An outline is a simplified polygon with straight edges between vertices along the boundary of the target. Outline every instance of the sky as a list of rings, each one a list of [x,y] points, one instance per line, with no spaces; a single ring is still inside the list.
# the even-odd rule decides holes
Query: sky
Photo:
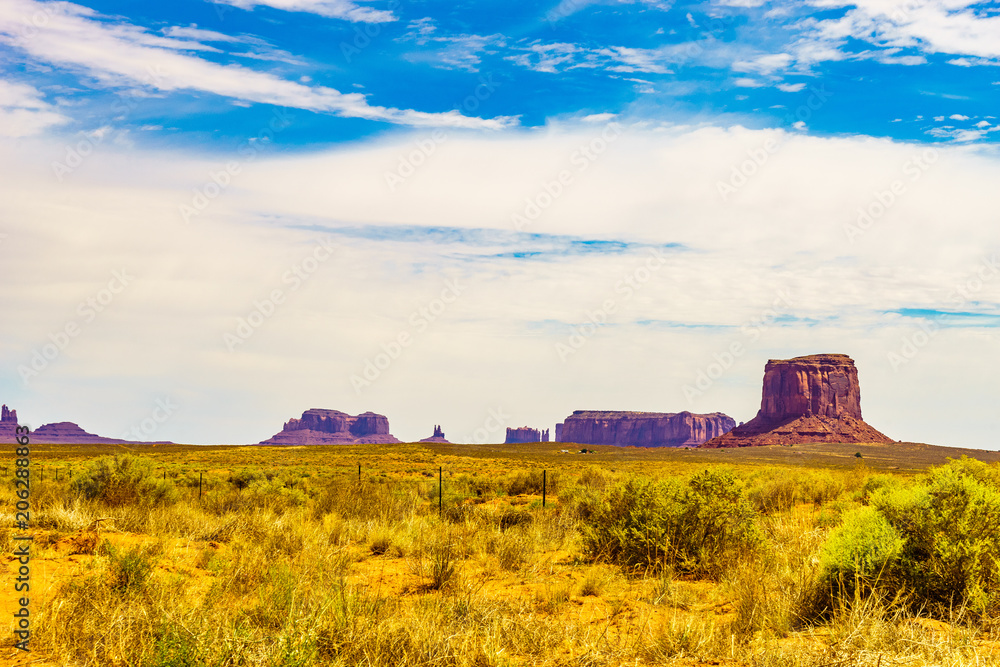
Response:
[[[466,2],[426,0],[181,0],[168,3],[3,1],[0,5],[0,379],[0,401],[17,409],[22,425],[71,420],[100,435],[199,444],[245,444],[266,439],[309,407],[384,414],[400,440],[427,438],[438,423],[452,442],[503,442],[506,427],[551,428],[575,409],[722,412],[746,422],[757,413],[766,360],[818,353],[848,353],[859,366],[864,419],[895,440],[999,450],[1000,246],[996,186],[1000,179],[1000,6],[963,0],[796,0]]]

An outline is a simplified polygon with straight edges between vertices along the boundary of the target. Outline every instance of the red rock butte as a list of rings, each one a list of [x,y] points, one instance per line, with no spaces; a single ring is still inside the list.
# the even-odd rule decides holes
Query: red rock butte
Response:
[[[532,427],[524,426],[525,427],[512,428],[508,427],[506,430],[505,444],[516,444],[545,442],[549,442],[549,433],[548,429],[540,431]]]
[[[761,407],[754,419],[704,443],[702,447],[708,448],[827,442],[860,443],[887,443],[893,440],[864,422],[861,411],[858,375],[853,359],[843,354],[818,354],[783,360],[768,360],[764,374]]]
[[[336,410],[320,409],[310,409],[305,411],[300,419],[293,418],[284,424],[282,431],[258,444],[265,445],[316,445],[339,444],[382,444],[396,443],[400,441],[390,434],[388,420],[385,416],[371,412],[367,412],[354,416]]]
[[[556,442],[649,447],[684,447],[696,446],[733,428],[737,422],[724,413],[694,414],[688,412],[670,413],[576,410],[562,423],[556,424]]]

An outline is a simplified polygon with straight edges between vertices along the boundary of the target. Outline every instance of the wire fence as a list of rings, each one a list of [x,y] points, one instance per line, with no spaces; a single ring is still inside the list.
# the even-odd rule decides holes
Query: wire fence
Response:
[[[72,480],[74,467],[70,464],[65,466],[53,465],[48,466],[36,463],[31,465],[38,470],[38,483],[44,483],[47,472],[50,481],[61,482]],[[197,490],[197,499],[201,500],[205,491],[205,471],[199,469],[197,485],[193,484],[193,470],[184,469],[186,486]],[[444,514],[444,493],[445,487],[443,466],[437,466],[438,499],[439,516]],[[382,484],[426,484],[429,479],[397,479],[381,477],[376,480]],[[546,508],[548,493],[548,470],[542,470],[541,491],[541,507]],[[163,468],[157,476],[161,475],[164,482],[169,480],[180,481],[180,475],[174,469],[173,474],[168,474],[168,468]],[[226,482],[241,490],[247,484],[241,484],[237,473],[230,472]],[[359,463],[357,467],[356,480],[359,484],[366,482],[363,476],[363,466]],[[331,477],[354,477],[353,469],[351,472],[331,475]],[[213,486],[219,482],[218,476],[213,476],[211,481]],[[7,476],[8,466],[0,466],[0,470]],[[77,470],[83,469],[85,465],[77,466]]]

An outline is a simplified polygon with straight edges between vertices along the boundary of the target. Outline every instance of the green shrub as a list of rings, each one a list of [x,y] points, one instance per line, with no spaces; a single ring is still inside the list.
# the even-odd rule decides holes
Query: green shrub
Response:
[[[248,487],[255,482],[262,482],[267,479],[261,470],[252,470],[244,469],[230,476],[228,481],[241,490]]]
[[[864,504],[869,504],[873,495],[881,489],[886,488],[902,488],[902,478],[888,474],[872,474],[865,479],[861,486],[855,494],[855,499]]]
[[[830,534],[821,551],[821,565],[826,576],[831,583],[836,582],[848,589],[860,583],[873,587],[880,578],[893,576],[893,566],[902,553],[905,540],[887,519],[873,507],[862,507],[844,512],[843,523]]]
[[[171,504],[179,500],[179,493],[172,482],[163,480],[155,474],[153,462],[133,455],[103,456],[90,462],[74,476],[71,482],[71,489],[88,499],[100,501],[110,506]]]
[[[543,490],[543,473],[538,471],[533,471],[525,473],[519,473],[509,478],[506,484],[506,493],[511,496],[528,494],[541,495]],[[544,481],[544,486],[548,494],[555,496],[559,487],[559,476],[557,472],[546,473]]]
[[[698,472],[685,482],[672,479],[658,482],[633,478],[610,490],[589,507],[581,510],[583,546],[592,557],[612,562],[627,568],[641,569],[669,567],[676,571],[717,576],[734,554],[756,548],[761,540],[756,514],[745,495],[742,484],[729,469],[715,468]]]
[[[109,572],[111,588],[121,594],[136,594],[145,590],[154,566],[148,551],[136,545],[128,550],[121,550],[105,539],[100,548],[100,553],[107,556],[109,560]]]
[[[890,593],[902,589],[913,607],[947,616],[951,610],[963,608],[974,616],[985,617],[1000,611],[1000,478],[997,468],[964,458],[936,467],[910,486],[879,479],[877,489],[869,494],[869,507],[845,514],[844,525],[832,532],[823,548],[823,582],[835,594],[852,593],[858,581]]]

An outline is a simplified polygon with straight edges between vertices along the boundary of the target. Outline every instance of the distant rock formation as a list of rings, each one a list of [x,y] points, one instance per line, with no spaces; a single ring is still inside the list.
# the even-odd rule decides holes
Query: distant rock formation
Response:
[[[420,440],[419,442],[431,442],[451,444],[445,437],[441,425],[435,425],[433,434],[431,437]]]
[[[129,440],[102,437],[85,431],[75,423],[69,422],[59,422],[42,425],[29,434],[31,444],[175,444],[166,441],[150,442],[140,442]],[[9,410],[5,404],[0,409],[0,443],[16,443],[16,430],[18,423],[16,410]]]
[[[282,431],[258,444],[265,445],[315,445],[338,444],[362,444],[369,443],[380,444],[396,443],[400,441],[389,433],[389,425],[387,417],[369,411],[354,417],[338,410],[310,409],[305,411],[300,419],[293,418],[284,424]]]
[[[506,428],[506,435],[505,444],[532,443],[542,442],[542,436],[544,433],[546,443],[548,440],[548,431],[541,432],[537,429],[526,426],[522,427],[516,428]]]
[[[668,447],[696,446],[727,432],[735,426],[735,421],[724,413],[695,414],[685,411],[678,413],[665,413],[618,411],[593,411],[577,410],[562,423],[556,425],[556,441],[584,444],[599,444],[623,446]]]
[[[550,438],[549,433],[550,433],[549,429],[544,429],[541,433],[541,442],[549,442]]]
[[[706,442],[703,446],[708,448],[822,442],[894,442],[890,438],[865,423],[861,414],[858,374],[853,360],[845,354],[818,354],[783,360],[769,360],[766,365],[763,382],[761,407],[755,418],[726,434]]]
[[[16,442],[16,430],[18,426],[17,415],[16,410],[11,410],[4,404],[0,410],[0,443],[12,443]]]
[[[32,444],[128,444],[134,441],[104,437],[87,432],[75,423],[69,422],[59,422],[42,425],[30,434]],[[164,442],[157,443],[138,443],[141,444],[173,444]]]

